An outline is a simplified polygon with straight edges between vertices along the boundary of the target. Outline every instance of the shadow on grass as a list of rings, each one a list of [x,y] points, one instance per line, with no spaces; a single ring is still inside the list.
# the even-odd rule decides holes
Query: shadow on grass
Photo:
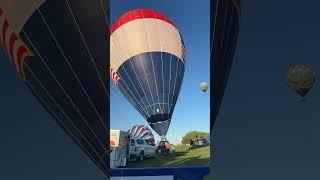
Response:
[[[130,162],[128,164],[128,168],[134,168],[155,167],[167,167],[188,166],[205,166],[209,165],[210,153],[210,148],[205,146],[200,146],[194,145],[196,146],[177,146],[176,149],[177,151],[167,156],[165,155],[156,155],[155,157],[147,158],[146,159],[142,161]]]
[[[182,160],[176,162],[171,165],[174,166],[195,166],[199,165],[197,166],[209,165],[209,158],[201,158],[201,156],[196,156],[194,157],[189,157]]]
[[[145,159],[144,161],[130,162],[129,161],[128,168],[135,168],[154,167],[169,167],[188,166],[202,166],[209,165],[209,158],[201,158],[201,156],[185,157],[186,152],[178,152],[169,156],[164,156],[160,155],[150,158]]]

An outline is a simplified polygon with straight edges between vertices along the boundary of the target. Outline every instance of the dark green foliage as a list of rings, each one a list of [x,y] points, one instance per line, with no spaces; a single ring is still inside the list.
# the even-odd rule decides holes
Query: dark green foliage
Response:
[[[204,132],[195,131],[191,131],[187,133],[182,139],[181,143],[184,144],[190,144],[190,140],[192,140],[194,142],[203,138],[210,138],[210,133]]]

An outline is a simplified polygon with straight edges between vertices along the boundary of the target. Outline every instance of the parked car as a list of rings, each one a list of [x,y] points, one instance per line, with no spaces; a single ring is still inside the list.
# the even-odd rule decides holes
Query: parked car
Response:
[[[210,139],[208,138],[203,138],[203,145],[210,145]]]
[[[208,138],[203,138],[201,139],[196,141],[195,145],[204,146],[210,145],[210,142]]]
[[[133,159],[141,161],[144,160],[145,157],[151,157],[155,156],[156,149],[156,145],[152,142],[145,139],[137,138],[131,138],[130,141],[130,159]]]

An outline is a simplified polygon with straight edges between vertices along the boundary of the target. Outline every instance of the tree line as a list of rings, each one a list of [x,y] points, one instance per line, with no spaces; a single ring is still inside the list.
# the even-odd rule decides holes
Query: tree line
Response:
[[[195,131],[191,131],[187,133],[182,139],[181,143],[184,144],[190,144],[190,141],[196,142],[196,141],[201,139],[204,138],[210,138],[210,133],[206,132]]]

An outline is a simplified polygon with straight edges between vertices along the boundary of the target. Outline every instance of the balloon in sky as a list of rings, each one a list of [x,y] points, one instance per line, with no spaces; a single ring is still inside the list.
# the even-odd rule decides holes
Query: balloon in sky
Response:
[[[212,88],[210,88],[213,96],[213,102],[212,120],[210,123],[210,129],[212,130],[214,124],[220,108],[223,98],[225,89],[228,81],[229,75],[232,65],[237,43],[240,24],[241,8],[241,0],[216,0],[211,3],[211,45],[210,43],[211,49],[212,70],[212,79],[211,83]]]
[[[147,126],[141,125],[136,125],[134,126],[127,131],[132,135],[132,136],[136,138],[140,138],[150,140],[153,142],[155,142],[153,133],[151,131]]]
[[[208,84],[206,82],[202,82],[201,84],[200,82],[200,90],[204,92],[206,92],[206,91],[208,88]]]
[[[288,87],[294,91],[298,94],[303,97],[308,93],[313,86],[316,80],[315,73],[311,68],[310,66],[303,64],[299,64],[301,65],[294,65],[290,67],[288,71],[287,78]]]
[[[167,134],[171,119],[180,90],[182,84],[185,68],[185,47],[179,31],[173,22],[163,15],[152,10],[142,9],[137,9],[128,12],[123,15],[115,22],[111,28],[110,43],[110,74],[116,86],[137,111],[144,117],[152,128],[158,135],[163,136]]]
[[[106,9],[107,1],[101,0],[0,0],[0,38],[3,49],[20,79],[23,80],[40,102],[69,136],[74,140],[88,156],[104,173],[108,175],[109,159],[108,154],[109,142],[108,133],[109,127],[107,118],[108,98],[108,81],[106,72],[108,71],[108,54],[106,42],[108,38]]]

